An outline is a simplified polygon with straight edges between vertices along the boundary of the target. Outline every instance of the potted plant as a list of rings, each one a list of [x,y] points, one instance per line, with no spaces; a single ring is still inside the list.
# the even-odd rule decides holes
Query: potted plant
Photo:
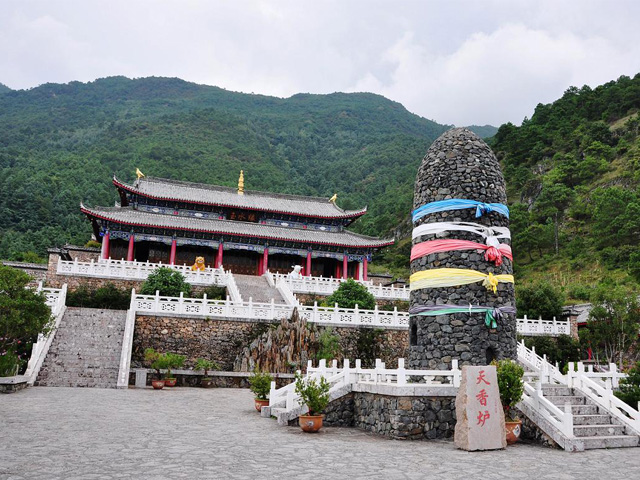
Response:
[[[212,379],[208,375],[208,370],[219,370],[220,368],[218,364],[214,361],[209,360],[207,359],[201,358],[197,360],[197,361],[195,366],[196,370],[204,370],[204,376],[200,382],[200,386],[204,388],[209,388],[212,384]]]
[[[173,353],[165,353],[166,361],[166,372],[164,382],[166,387],[174,387],[176,384],[176,378],[172,376],[171,368],[175,369],[179,368],[183,366],[185,360],[185,356]]]
[[[152,385],[155,390],[163,389],[164,385],[164,381],[161,374],[160,370],[166,368],[166,356],[157,352],[152,348],[147,348],[144,352],[145,363],[152,368],[156,370],[157,379],[152,379]]]
[[[524,389],[523,377],[524,371],[523,367],[511,360],[502,360],[495,362],[501,402],[504,410],[505,418],[506,437],[508,445],[516,443],[520,435],[522,422],[517,416],[513,408],[521,399],[523,395]]]
[[[322,427],[323,417],[322,413],[327,406],[330,400],[329,393],[330,385],[323,376],[319,381],[316,379],[303,378],[301,374],[296,374],[295,392],[301,397],[301,402],[307,405],[309,411],[307,415],[299,415],[299,423],[303,431],[308,432],[316,432]]]
[[[271,383],[273,379],[272,375],[267,372],[261,372],[257,367],[248,379],[251,392],[255,395],[254,403],[256,410],[261,411],[262,406],[268,406],[269,402],[268,398],[271,388]]]

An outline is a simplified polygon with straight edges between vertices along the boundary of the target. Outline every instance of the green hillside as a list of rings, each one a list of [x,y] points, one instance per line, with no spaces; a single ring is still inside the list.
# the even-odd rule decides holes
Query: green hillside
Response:
[[[9,87],[1,83],[0,84],[0,94],[6,93],[12,91]]]
[[[354,224],[354,230],[373,235],[388,234],[410,211],[415,172],[429,144],[448,128],[408,112],[402,105],[373,94],[296,95],[287,99],[229,92],[219,88],[193,84],[178,79],[152,78],[133,80],[122,77],[112,77],[89,83],[48,84],[26,91],[10,91],[0,97],[0,258],[22,259],[44,254],[47,247],[68,242],[84,244],[90,237],[90,226],[79,213],[79,203],[110,205],[117,199],[110,179],[113,173],[131,181],[136,167],[153,176],[231,186],[236,185],[240,169],[244,169],[246,189],[328,196],[338,193],[338,204],[345,209],[369,205],[369,214]]]
[[[540,278],[549,279],[563,288],[570,299],[586,301],[593,286],[624,284],[635,287],[640,279],[640,118],[640,74],[633,78],[623,77],[596,88],[569,88],[560,100],[548,105],[538,105],[531,119],[526,119],[520,127],[509,124],[502,125],[494,138],[494,149],[502,163],[508,186],[511,212],[511,224],[517,276],[525,282]]]
[[[497,127],[490,125],[485,125],[481,126],[475,125],[471,125],[466,127],[477,135],[481,138],[486,139],[492,137],[497,133],[498,129]]]

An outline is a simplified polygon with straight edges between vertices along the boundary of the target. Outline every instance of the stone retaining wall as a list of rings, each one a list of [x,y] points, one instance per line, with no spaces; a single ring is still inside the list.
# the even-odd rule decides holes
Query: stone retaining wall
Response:
[[[139,315],[136,319],[132,358],[132,367],[142,367],[145,348],[153,348],[159,351],[178,353],[187,357],[185,367],[192,367],[199,358],[208,358],[216,361],[222,369],[231,371],[237,355],[255,338],[264,331],[270,323],[229,319],[225,320],[160,316]],[[408,347],[408,330],[379,330],[379,352],[381,358],[389,368],[396,368],[398,358],[405,357]],[[345,358],[356,360],[357,345],[359,329],[346,327],[332,327],[332,331],[340,337],[340,345]],[[319,326],[320,331],[326,327]],[[292,370],[300,366],[292,366]]]

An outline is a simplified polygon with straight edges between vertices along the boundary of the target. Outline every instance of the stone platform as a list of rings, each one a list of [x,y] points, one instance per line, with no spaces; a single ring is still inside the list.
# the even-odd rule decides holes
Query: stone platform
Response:
[[[632,478],[640,469],[640,457],[635,449],[594,450],[574,454],[519,443],[502,451],[476,453],[457,450],[451,441],[408,442],[391,440],[349,428],[326,428],[318,434],[303,434],[298,427],[279,427],[274,420],[260,417],[254,409],[251,394],[248,390],[179,388],[155,392],[150,389],[95,389],[36,387],[0,397],[0,479],[108,479],[113,478],[264,479],[287,478],[413,479],[436,478],[442,480],[476,478],[487,480],[508,478],[573,479]]]

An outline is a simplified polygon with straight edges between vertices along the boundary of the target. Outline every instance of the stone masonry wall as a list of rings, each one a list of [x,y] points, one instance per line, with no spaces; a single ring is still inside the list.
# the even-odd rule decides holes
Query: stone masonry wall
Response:
[[[265,330],[264,323],[243,321],[157,316],[142,315],[136,317],[132,358],[133,367],[142,367],[144,350],[150,347],[163,352],[172,352],[187,356],[185,367],[192,367],[198,358],[208,358],[216,361],[223,370],[234,371],[234,361],[253,340]],[[403,357],[408,347],[408,332],[396,330],[380,330],[381,358],[389,368],[396,368],[398,357]],[[354,360],[358,329],[343,327],[331,329],[340,337],[340,344],[346,359]],[[320,331],[325,327],[319,327]]]
[[[507,203],[505,184],[498,161],[488,146],[478,137],[467,129],[452,129],[444,134],[432,144],[419,169],[415,186],[414,209],[431,202],[449,199],[468,199],[488,203]],[[461,313],[434,317],[411,316],[410,327],[414,341],[410,348],[410,368],[449,369],[452,359],[458,359],[461,365],[467,364],[482,365],[494,358],[516,358],[516,315],[507,315],[498,325],[498,329],[490,330],[484,324],[484,313],[465,314]],[[411,306],[443,304],[472,305],[495,307],[515,305],[513,284],[499,283],[497,295],[489,291],[479,283],[446,288],[435,288],[416,290],[411,293]],[[411,262],[411,273],[434,268],[458,268],[496,274],[513,274],[512,263],[504,257],[501,267],[485,261],[483,253],[476,250],[467,250],[431,254]],[[508,219],[494,212],[475,218],[475,208],[461,209],[425,215],[413,225],[436,222],[470,222],[488,226],[509,226]],[[459,231],[452,231],[437,235],[425,235],[414,239],[414,244],[438,238],[451,238],[484,243],[484,239],[478,235]]]
[[[353,392],[333,402],[326,410],[324,423],[328,426],[337,426],[356,427],[374,433],[396,439],[418,440],[423,439],[444,439],[453,438],[456,420],[455,411],[455,397],[425,397],[391,396],[371,393]]]

